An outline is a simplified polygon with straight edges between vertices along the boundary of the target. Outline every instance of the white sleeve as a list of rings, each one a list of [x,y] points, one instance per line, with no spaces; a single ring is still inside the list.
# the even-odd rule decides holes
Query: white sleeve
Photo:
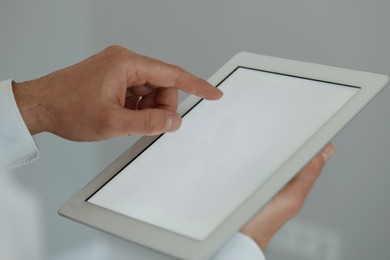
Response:
[[[24,121],[17,106],[13,93],[12,86],[12,80],[8,80],[0,83],[0,156],[1,154],[0,162],[8,168],[14,168],[25,165],[39,157],[39,150]]]
[[[237,233],[229,239],[211,260],[235,260],[239,259],[252,260],[265,260],[265,257],[263,253],[256,243],[249,237],[242,233]]]

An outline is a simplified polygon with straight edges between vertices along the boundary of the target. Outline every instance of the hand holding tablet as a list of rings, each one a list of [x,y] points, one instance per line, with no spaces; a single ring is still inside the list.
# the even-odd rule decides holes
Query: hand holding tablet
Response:
[[[318,179],[326,161],[332,156],[335,151],[335,148],[333,144],[328,144],[325,148],[310,161],[295,177],[284,186],[282,190],[277,193],[249,222],[242,227],[240,231],[253,239],[264,252],[269,242],[278,230],[299,212],[303,205],[309,193]]]
[[[263,206],[371,100],[388,82],[387,76],[246,53],[240,53],[222,67],[209,81],[224,92],[224,98],[214,103],[192,96],[181,104],[179,110],[183,118],[182,126],[177,132],[154,137],[144,137],[109,166],[59,210],[62,215],[134,242],[183,259],[202,259],[212,255],[222,243],[245,223]]]

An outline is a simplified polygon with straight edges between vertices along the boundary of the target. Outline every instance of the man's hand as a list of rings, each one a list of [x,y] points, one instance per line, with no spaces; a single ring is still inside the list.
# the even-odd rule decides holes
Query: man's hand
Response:
[[[222,92],[205,81],[176,66],[133,53],[120,46],[111,46],[99,53],[79,63],[48,75],[39,79],[21,83],[14,83],[13,88],[16,101],[23,118],[31,134],[47,131],[70,140],[81,141],[92,141],[101,140],[116,136],[135,134],[152,135],[174,131],[180,127],[181,119],[177,113],[178,99],[178,90],[182,90],[188,93],[212,100],[218,99],[222,96]]]
[[[322,170],[326,161],[334,154],[334,146],[330,143],[297,174],[282,190],[241,229],[241,232],[247,235],[253,239],[263,251],[264,251],[268,243],[276,232],[293,217],[298,213],[303,206],[305,200]]]

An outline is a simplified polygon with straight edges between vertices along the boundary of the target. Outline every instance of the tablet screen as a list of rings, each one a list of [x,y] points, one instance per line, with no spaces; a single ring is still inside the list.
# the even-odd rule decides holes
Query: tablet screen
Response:
[[[203,240],[259,187],[355,94],[359,91],[358,87],[337,84],[263,71],[239,67],[217,86],[224,92],[224,97],[218,101],[203,100],[196,105],[184,116],[181,128],[175,133],[164,134],[151,145],[87,200],[88,202],[169,231],[197,240]]]

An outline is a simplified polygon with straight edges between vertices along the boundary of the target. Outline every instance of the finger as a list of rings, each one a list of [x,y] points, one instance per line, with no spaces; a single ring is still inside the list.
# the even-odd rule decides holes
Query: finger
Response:
[[[156,135],[167,132],[171,132],[176,131],[180,127],[181,123],[181,118],[176,112],[167,110],[154,108],[151,109],[137,110],[121,109],[116,112],[116,117],[117,135],[132,135],[136,134],[145,135]]]
[[[206,81],[197,77],[177,66],[171,65],[154,59],[139,55],[138,57],[129,61],[129,70],[132,70],[133,66],[136,65],[136,72],[135,74],[136,78],[130,77],[128,84],[130,86],[134,84],[141,85],[147,84],[158,87],[171,87],[179,89],[188,93],[193,94],[206,99],[213,100],[221,98],[223,94],[219,89],[214,87]],[[133,75],[130,71],[127,75]]]
[[[137,109],[138,104],[140,100],[140,97],[136,96],[131,96],[127,98],[126,97],[125,103],[125,107],[129,109],[133,109],[133,110]]]
[[[319,176],[326,162],[333,154],[335,150],[333,144],[329,144],[320,152],[304,167],[292,181],[294,185],[302,191],[305,196],[309,193]]]
[[[329,143],[321,152],[322,155],[324,160],[325,160],[325,162],[329,160],[333,155],[335,152],[335,146],[331,143]]]
[[[177,111],[178,105],[178,93],[177,89],[173,88],[160,88],[158,90],[147,95],[142,98],[138,106],[138,109],[153,108],[159,108],[168,110],[173,111]]]
[[[154,91],[145,96],[143,96],[138,105],[138,109],[140,110],[148,108],[156,108],[156,104],[155,100],[156,92]]]
[[[157,107],[173,111],[177,111],[178,107],[178,90],[175,88],[160,88],[158,92],[157,92],[155,96],[155,100]]]
[[[128,88],[129,92],[130,90],[132,94],[138,96],[145,96],[152,92],[154,92],[156,89],[150,86],[144,85],[139,85],[141,86],[136,86]]]
[[[154,104],[149,104],[145,106],[144,107],[144,108],[149,107],[155,107],[154,100],[155,93],[156,89],[148,86],[143,85],[141,86],[137,86],[129,88],[127,88],[126,93],[126,100],[125,107],[131,109],[143,109],[140,106],[141,101],[144,100],[142,103],[147,103],[147,101],[152,101],[150,102]]]

